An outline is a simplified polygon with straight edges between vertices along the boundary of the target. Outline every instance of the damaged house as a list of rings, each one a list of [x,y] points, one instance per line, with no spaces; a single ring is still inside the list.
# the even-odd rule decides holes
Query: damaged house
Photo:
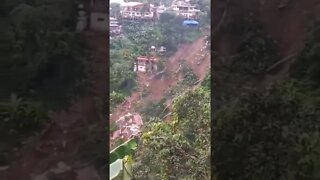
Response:
[[[139,136],[140,132],[141,132],[140,129],[143,125],[143,123],[142,119],[140,115],[136,113],[130,114],[132,113],[128,113],[128,114],[119,118],[116,122],[116,125],[117,123],[119,129],[112,134],[111,140],[114,140],[120,138],[124,140],[127,140],[133,137],[135,137]]]
[[[143,72],[156,71],[157,69],[157,62],[158,62],[157,58],[154,57],[140,56],[135,60],[134,67],[134,71]]]

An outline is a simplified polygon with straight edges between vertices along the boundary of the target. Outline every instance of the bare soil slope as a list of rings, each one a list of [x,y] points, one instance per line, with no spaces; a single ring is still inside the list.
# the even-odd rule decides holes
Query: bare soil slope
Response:
[[[213,5],[213,29],[219,24],[224,12],[227,8],[227,17],[235,20],[236,21],[245,16],[252,16],[261,23],[267,35],[278,41],[279,50],[282,58],[283,58],[297,52],[303,48],[306,35],[306,28],[312,21],[320,11],[320,1],[316,0],[306,0],[302,1],[298,0],[253,0],[241,1],[229,0],[228,9],[226,1],[218,0]],[[213,38],[214,39],[213,46],[217,55],[223,59],[234,54],[239,44],[240,37],[223,31],[218,31]],[[280,67],[277,72],[271,75],[265,76],[264,85],[267,86],[273,82],[285,78],[290,64],[289,61]],[[213,64],[218,63],[219,59],[214,60]]]
[[[210,71],[210,65],[211,55],[208,49],[203,49],[206,44],[206,38],[205,36],[198,39],[194,42],[190,44],[184,44],[180,46],[174,56],[170,57],[166,62],[165,66],[166,70],[162,78],[156,78],[155,74],[151,74],[138,73],[138,80],[139,88],[131,96],[127,98],[125,102],[119,105],[112,114],[110,118],[111,121],[115,121],[120,117],[130,112],[135,112],[136,105],[140,102],[156,102],[164,98],[166,91],[167,91],[176,84],[183,79],[179,70],[181,59],[188,65],[197,76],[200,81],[204,79],[206,74]],[[141,95],[144,89],[148,89],[149,92],[147,97],[142,98]]]

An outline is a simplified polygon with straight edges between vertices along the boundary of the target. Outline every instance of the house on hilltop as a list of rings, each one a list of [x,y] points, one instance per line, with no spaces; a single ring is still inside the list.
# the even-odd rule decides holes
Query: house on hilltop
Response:
[[[176,15],[181,16],[187,19],[197,19],[199,15],[200,11],[201,10],[197,9],[195,5],[191,5],[189,1],[177,0],[179,1],[174,1],[171,6],[171,9]]]
[[[145,4],[140,2],[128,2],[120,4],[120,9],[121,9],[120,13],[122,18],[125,19],[137,19],[152,20],[155,16],[155,14],[156,10],[154,6],[149,4]]]
[[[109,21],[109,25],[110,35],[117,35],[121,34],[121,26],[119,24],[118,20],[116,18],[110,17]]]
[[[155,71],[157,70],[157,67],[158,59],[154,57],[140,56],[135,60],[134,67],[134,71],[142,72]]]

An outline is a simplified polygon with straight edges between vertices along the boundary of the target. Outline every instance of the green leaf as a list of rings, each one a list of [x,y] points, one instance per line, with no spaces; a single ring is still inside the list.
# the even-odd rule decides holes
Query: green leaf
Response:
[[[110,163],[112,163],[116,161],[118,159],[122,159],[127,155],[131,155],[136,148],[137,148],[137,144],[136,139],[132,138],[133,139],[130,139],[124,143],[120,145],[110,152]]]

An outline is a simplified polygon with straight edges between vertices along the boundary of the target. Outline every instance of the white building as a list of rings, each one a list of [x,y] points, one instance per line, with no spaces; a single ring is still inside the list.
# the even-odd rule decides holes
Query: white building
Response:
[[[147,5],[140,2],[126,2],[128,3],[124,3],[120,4],[121,11],[120,12],[122,18],[127,19],[152,19],[154,16],[155,8],[151,5]]]
[[[117,35],[121,34],[121,26],[119,24],[117,19],[112,17],[109,18],[109,23],[110,35]]]
[[[157,65],[158,59],[154,57],[138,56],[134,64],[134,71],[143,72],[152,71],[156,71],[157,69]]]
[[[191,3],[184,1],[181,0],[173,2],[173,3],[171,7],[172,10],[176,15],[185,17],[186,18],[191,19],[189,18],[196,19],[198,17],[200,10],[195,7],[197,6],[193,5],[189,4]]]

